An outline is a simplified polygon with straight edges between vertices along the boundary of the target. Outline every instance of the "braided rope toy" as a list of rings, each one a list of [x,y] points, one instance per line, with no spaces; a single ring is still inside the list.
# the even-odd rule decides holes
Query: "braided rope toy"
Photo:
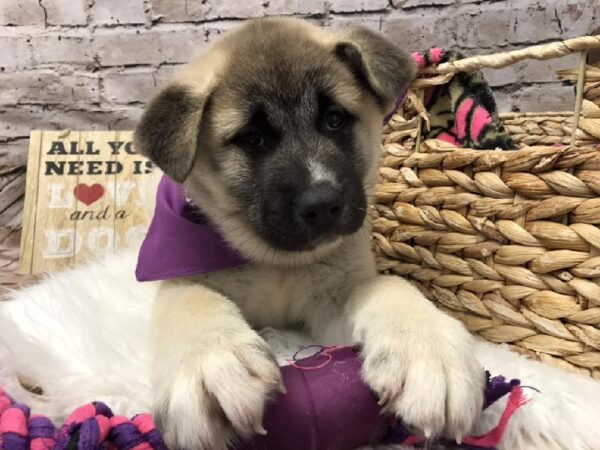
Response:
[[[288,393],[277,398],[266,410],[264,424],[269,433],[265,436],[258,436],[234,446],[238,450],[325,450],[344,450],[374,443],[395,443],[407,446],[417,446],[425,441],[423,437],[410,433],[401,420],[383,414],[374,395],[360,378],[361,363],[359,354],[351,347],[317,347],[319,351],[303,359],[295,355],[290,365],[281,367],[282,374]],[[115,414],[102,402],[93,402],[77,408],[59,429],[46,416],[31,414],[29,407],[14,400],[0,386],[0,450],[168,450],[149,413],[139,414],[130,419]],[[470,436],[464,438],[459,448],[487,450],[497,448],[512,414],[527,401],[518,380],[507,381],[503,376],[488,378],[485,396],[484,409],[502,397],[508,395],[507,404],[497,426],[483,436]]]
[[[50,419],[42,415],[31,414],[29,407],[14,400],[0,386],[0,448],[4,450],[61,450],[74,449],[81,450],[104,449],[110,443],[110,448],[126,450],[167,450],[150,414],[139,414],[130,419],[114,414],[104,403],[98,402],[89,403],[78,408],[70,414],[63,426],[57,429]]]

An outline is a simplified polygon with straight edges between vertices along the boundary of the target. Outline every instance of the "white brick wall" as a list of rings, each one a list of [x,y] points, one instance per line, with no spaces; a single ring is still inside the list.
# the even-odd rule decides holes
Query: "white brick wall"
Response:
[[[325,27],[339,28],[351,24],[360,24],[389,35],[391,39],[411,50],[425,49],[435,45],[456,49],[467,55],[511,49],[555,39],[572,37],[588,33],[600,22],[600,0],[219,0],[0,0],[0,166],[24,164],[29,130],[35,128],[127,129],[133,127],[149,97],[178,65],[188,60],[221,32],[235,26],[245,18],[269,15],[299,15]],[[573,98],[572,88],[563,86],[553,77],[556,69],[575,65],[576,58],[521,64],[496,72],[486,72],[502,109],[540,110],[570,109]]]
[[[45,12],[40,6],[38,0],[19,0],[15,2],[3,2],[0,5],[0,24],[7,25],[43,25],[44,23]]]
[[[45,14],[45,21],[47,25],[81,26],[86,25],[86,7],[84,2],[78,1],[74,2],[70,0],[40,0],[39,3]]]
[[[146,20],[146,16],[144,2],[139,0],[95,0],[90,10],[92,23],[96,25],[136,24],[144,24]]]
[[[12,86],[10,89],[0,89],[0,104],[7,105],[15,104],[22,105],[30,104],[59,105],[65,105],[70,107],[79,105],[83,106],[93,104],[100,104],[98,75],[86,73],[75,73],[67,75],[61,75],[50,69],[42,69],[29,71],[21,71],[17,73],[0,73],[0,85]]]

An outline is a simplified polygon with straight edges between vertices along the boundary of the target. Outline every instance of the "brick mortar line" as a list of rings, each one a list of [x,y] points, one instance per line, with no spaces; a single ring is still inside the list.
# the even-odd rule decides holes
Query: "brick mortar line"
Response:
[[[196,25],[209,24],[223,22],[239,22],[253,19],[261,17],[295,17],[307,19],[322,19],[351,16],[362,16],[388,14],[393,10],[384,9],[342,11],[336,11],[332,10],[315,13],[298,13],[280,14],[269,16],[234,16],[212,17],[194,20],[165,20],[163,16],[154,18],[150,15],[150,22],[138,23],[94,23],[90,17],[90,23],[82,24],[48,24],[38,28],[34,25],[37,31],[43,32],[62,31],[74,29],[94,31],[98,29],[135,29],[142,28],[151,30],[162,25]],[[23,28],[27,28],[31,29],[32,25],[1,24],[0,31],[4,28],[12,30]],[[148,1],[144,0],[144,4]]]
[[[435,4],[422,4],[410,6],[393,6],[392,0],[390,0],[390,7],[395,10],[400,11],[409,11],[411,12],[417,10],[441,10],[447,8],[459,9],[461,7],[477,6],[484,5],[488,5],[505,2],[507,0],[481,0],[464,3]]]

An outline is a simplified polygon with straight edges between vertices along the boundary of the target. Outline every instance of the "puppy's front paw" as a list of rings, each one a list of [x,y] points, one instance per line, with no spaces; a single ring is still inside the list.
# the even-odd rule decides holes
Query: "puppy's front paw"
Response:
[[[363,346],[364,367],[363,372],[365,380],[378,395],[384,410],[400,418],[410,427],[417,429],[427,437],[434,437],[444,434],[460,442],[463,436],[467,435],[482,409],[485,380],[484,371],[474,356],[473,339],[458,321],[442,314],[426,329],[416,327],[404,328],[391,325],[387,327],[375,326],[370,330],[366,330]]]
[[[262,422],[264,407],[270,395],[276,391],[284,392],[280,370],[271,356],[266,344],[252,329],[224,339],[209,341],[202,346],[163,362],[157,361],[158,369],[155,379],[155,418],[169,448],[185,450],[226,449],[235,434],[246,437],[256,433],[265,434]]]

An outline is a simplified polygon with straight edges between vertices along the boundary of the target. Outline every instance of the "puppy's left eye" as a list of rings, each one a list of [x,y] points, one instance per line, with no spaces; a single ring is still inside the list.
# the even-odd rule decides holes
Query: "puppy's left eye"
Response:
[[[255,148],[260,147],[264,144],[264,137],[262,132],[257,129],[251,128],[241,132],[233,138],[232,142],[238,146]]]
[[[334,131],[338,130],[344,126],[346,122],[346,116],[345,111],[338,107],[332,106],[326,113],[325,120],[326,126],[329,130]]]

